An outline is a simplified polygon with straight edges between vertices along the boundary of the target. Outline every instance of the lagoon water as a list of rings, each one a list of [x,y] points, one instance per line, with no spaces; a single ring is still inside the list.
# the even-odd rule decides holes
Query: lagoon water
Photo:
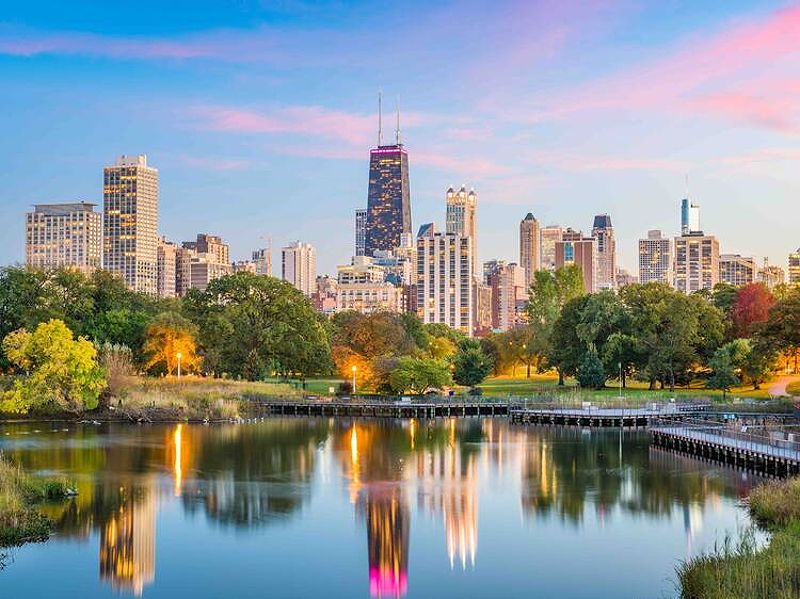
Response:
[[[159,598],[366,598],[370,597],[449,598],[525,597],[617,599],[676,597],[675,564],[739,533],[749,523],[739,501],[757,480],[747,474],[649,447],[647,433],[510,426],[505,419],[413,421],[285,418],[235,425],[87,425],[60,423],[9,424],[0,427],[0,449],[33,473],[75,480],[80,494],[75,499],[44,507],[58,529],[51,541],[6,552],[0,574],[0,597],[83,599],[124,596]]]

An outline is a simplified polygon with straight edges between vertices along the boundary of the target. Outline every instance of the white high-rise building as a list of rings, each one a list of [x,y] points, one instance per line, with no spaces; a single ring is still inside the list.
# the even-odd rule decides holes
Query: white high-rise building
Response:
[[[35,268],[50,269],[63,267],[74,268],[88,274],[102,266],[102,215],[94,210],[95,204],[83,202],[57,204],[36,204],[33,211],[26,214],[26,235],[25,248],[26,264]]]
[[[721,254],[719,261],[720,281],[736,286],[740,286],[749,284],[755,281],[757,269],[754,257],[745,257],[738,254]]]
[[[474,307],[476,279],[473,275],[473,237],[448,233],[436,233],[432,224],[421,227],[417,242],[417,314],[424,323],[443,323],[468,335],[473,335],[475,311]]]
[[[464,185],[456,192],[451,186],[446,192],[446,233],[464,237],[472,237],[472,258],[471,271],[474,277],[478,275],[477,250],[477,194],[473,189],[468,192]]]
[[[255,274],[263,276],[272,276],[272,262],[271,247],[261,248],[253,251],[251,255],[251,260],[254,264],[255,268],[254,270]]]
[[[160,298],[171,298],[176,297],[177,246],[162,236],[159,239],[157,255],[157,269],[158,273],[157,284],[157,292]]]
[[[600,289],[613,289],[616,285],[616,244],[613,226],[609,214],[595,215],[592,232],[592,236],[597,240],[597,287]]]
[[[122,155],[113,166],[104,167],[103,197],[104,201],[104,226],[103,230],[104,268],[121,276],[131,290],[153,295],[157,294],[158,211],[158,170],[148,166],[146,155],[130,156]]]
[[[533,279],[534,273],[542,268],[542,241],[540,225],[532,213],[528,213],[524,219],[520,222],[520,265],[524,274],[524,285],[526,290],[528,290]]]
[[[671,286],[673,282],[673,269],[672,240],[664,236],[660,230],[650,230],[645,239],[639,239],[639,283],[644,284],[655,282],[660,282]]]
[[[282,258],[282,278],[292,284],[306,296],[311,296],[316,290],[316,252],[314,247],[306,243],[295,241],[282,248],[281,252]]]
[[[676,237],[674,241],[674,285],[677,290],[687,294],[704,289],[711,289],[720,282],[719,260],[720,256],[719,243],[716,237],[712,235],[706,235],[701,232],[693,232],[688,235]]]
[[[546,270],[554,271],[556,268],[556,244],[563,240],[563,228],[559,225],[552,225],[541,228],[540,234],[541,240],[541,267]]]

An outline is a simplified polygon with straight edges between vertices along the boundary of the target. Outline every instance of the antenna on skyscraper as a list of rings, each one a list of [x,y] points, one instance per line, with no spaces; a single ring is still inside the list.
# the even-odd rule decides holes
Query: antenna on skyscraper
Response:
[[[398,146],[401,145],[400,124],[399,98],[396,98],[396,143]]]
[[[685,175],[685,196],[688,200],[689,196],[689,177],[687,172]]]
[[[382,93],[379,89],[378,98],[378,146],[380,147],[382,144]]]

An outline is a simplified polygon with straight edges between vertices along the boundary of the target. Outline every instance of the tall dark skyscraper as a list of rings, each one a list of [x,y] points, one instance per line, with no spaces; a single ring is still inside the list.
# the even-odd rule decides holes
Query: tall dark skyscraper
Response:
[[[365,255],[372,256],[376,250],[392,250],[401,245],[402,234],[412,234],[409,181],[408,155],[400,140],[399,113],[396,134],[396,144],[383,146],[381,132],[381,116],[379,107],[379,127],[378,146],[370,150],[369,180],[365,244]]]

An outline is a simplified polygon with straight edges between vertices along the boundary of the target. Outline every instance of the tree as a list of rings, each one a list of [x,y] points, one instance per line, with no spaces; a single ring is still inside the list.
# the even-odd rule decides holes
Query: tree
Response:
[[[707,388],[718,389],[723,390],[723,398],[728,390],[733,386],[739,384],[740,380],[736,373],[732,352],[733,348],[729,344],[718,349],[714,354],[709,364],[712,370],[712,374],[707,381]]]
[[[398,314],[387,312],[377,312],[368,314],[349,311],[336,314],[332,320],[333,330],[333,346],[345,346],[356,353],[369,359],[383,355],[411,355],[419,349],[407,327],[407,322]],[[429,336],[423,331],[426,347],[429,341]]]
[[[554,272],[544,270],[535,272],[529,291],[529,300],[526,306],[526,314],[530,329],[530,346],[532,351],[537,351],[542,359],[552,355],[552,339],[553,329],[565,305],[585,293],[580,266],[570,265],[558,269]],[[559,384],[563,384],[563,374],[559,373]]]
[[[766,286],[762,283],[751,283],[740,288],[736,293],[730,311],[735,337],[748,338],[752,336],[756,326],[767,321],[770,310],[775,303],[775,298]]]
[[[571,300],[563,307],[558,318],[553,327],[549,345],[548,361],[556,368],[559,375],[559,385],[563,385],[565,376],[575,376],[579,367],[583,362],[588,348],[578,335],[578,327],[581,322],[583,310],[589,300],[589,296],[580,296]]]
[[[392,391],[397,394],[408,392],[415,394],[424,394],[430,389],[443,387],[451,384],[451,375],[448,368],[441,362],[430,359],[406,356],[399,358],[397,366],[389,378]]]
[[[191,291],[184,299],[184,312],[199,328],[199,339],[206,371],[225,373],[237,376],[255,376],[260,372],[279,373],[285,376],[330,373],[332,367],[329,323],[322,315],[318,314],[305,296],[288,282],[244,272],[211,281],[205,292]],[[370,342],[362,335],[363,343]]]
[[[183,372],[196,372],[200,370],[202,359],[198,354],[196,344],[197,328],[187,319],[179,314],[172,312],[166,312],[159,315],[147,326],[143,351],[147,357],[145,364],[145,369],[158,371],[171,375],[176,372],[179,363]]]
[[[781,293],[769,311],[767,320],[756,328],[757,345],[762,348],[768,348],[775,352],[782,352],[794,357],[794,371],[798,371],[798,355],[800,348],[800,287],[796,286]]]
[[[482,382],[491,372],[493,365],[491,360],[484,352],[482,348],[481,343],[473,339],[466,339],[459,344],[458,350],[453,359],[453,378],[456,383],[464,386],[473,387]]]
[[[577,371],[577,380],[581,387],[591,389],[600,389],[604,387],[606,378],[602,363],[595,348],[591,347],[586,353],[583,361]]]
[[[23,374],[15,380],[11,389],[3,394],[0,410],[17,413],[27,413],[32,410],[50,410],[57,409],[76,412],[97,407],[99,394],[106,384],[103,371],[96,361],[96,351],[92,343],[82,337],[76,339],[63,321],[53,319],[38,325],[32,333],[23,328],[6,335],[1,346],[8,360]]]

